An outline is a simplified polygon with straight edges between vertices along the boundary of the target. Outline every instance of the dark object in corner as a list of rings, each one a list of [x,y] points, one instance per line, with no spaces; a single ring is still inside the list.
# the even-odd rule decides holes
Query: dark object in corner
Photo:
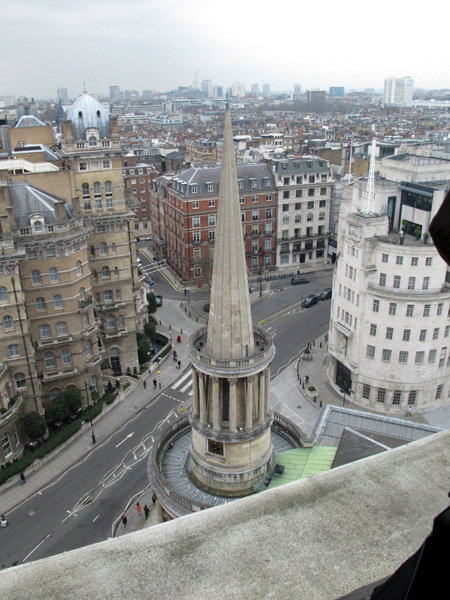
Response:
[[[429,232],[439,253],[448,265],[450,265],[450,190],[446,196],[440,208],[429,226]]]

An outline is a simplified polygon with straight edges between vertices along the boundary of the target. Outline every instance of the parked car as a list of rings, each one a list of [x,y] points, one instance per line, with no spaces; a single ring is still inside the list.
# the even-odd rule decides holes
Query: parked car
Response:
[[[302,304],[302,306],[306,308],[314,305],[318,303],[319,299],[320,298],[316,295],[310,295],[306,297]]]
[[[157,307],[158,307],[162,306],[163,302],[163,300],[162,296],[158,295],[155,296],[156,302]]]
[[[296,285],[305,284],[309,283],[309,280],[299,277],[293,277],[291,280],[291,285]]]
[[[319,296],[320,300],[326,300],[331,298],[332,296],[332,288],[327,288],[323,290]]]

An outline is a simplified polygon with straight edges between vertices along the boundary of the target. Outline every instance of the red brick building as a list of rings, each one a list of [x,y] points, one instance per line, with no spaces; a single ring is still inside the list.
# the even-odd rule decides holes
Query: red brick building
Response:
[[[157,177],[158,173],[150,164],[138,162],[137,157],[133,155],[129,155],[122,158],[122,172],[124,180],[125,189],[135,197],[136,201],[133,209],[135,213],[135,224],[136,236],[146,236],[151,234],[151,228],[149,228],[151,201],[151,192],[153,180]]]

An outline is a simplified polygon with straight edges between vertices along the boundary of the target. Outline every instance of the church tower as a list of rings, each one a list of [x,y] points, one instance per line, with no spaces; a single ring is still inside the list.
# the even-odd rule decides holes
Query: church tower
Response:
[[[199,487],[219,495],[239,496],[252,493],[252,486],[264,478],[271,464],[272,449],[270,432],[273,416],[270,406],[270,367],[275,351],[271,335],[252,324],[236,169],[230,112],[227,104],[222,162],[209,320],[208,326],[195,332],[190,339],[189,355],[192,367],[193,389],[191,464],[191,475]]]

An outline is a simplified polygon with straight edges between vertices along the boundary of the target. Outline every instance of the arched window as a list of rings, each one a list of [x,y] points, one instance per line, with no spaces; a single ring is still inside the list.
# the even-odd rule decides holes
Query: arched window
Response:
[[[93,185],[94,190],[94,194],[95,206],[97,210],[102,210],[101,186],[99,182],[95,182]]]
[[[89,318],[87,314],[85,313],[83,313],[82,316],[82,324],[83,328],[87,327],[89,324]]]
[[[113,208],[113,203],[112,186],[112,182],[110,181],[106,181],[105,184],[105,192],[106,204],[109,209]]]
[[[62,394],[62,392],[61,388],[59,388],[56,387],[51,389],[50,390],[49,394],[50,400],[52,402]]]
[[[93,258],[95,255],[95,248],[96,247],[92,246],[90,248],[90,253]]]
[[[84,301],[85,297],[85,290],[83,287],[79,289],[78,296],[79,301]]]
[[[62,296],[58,294],[53,297],[53,307],[56,311],[57,310],[63,309],[63,300]]]
[[[78,277],[82,275],[82,265],[81,261],[77,261],[75,266],[77,278]]]
[[[58,269],[55,267],[51,267],[49,270],[49,275],[50,283],[55,283],[59,282],[59,276]]]
[[[0,286],[0,302],[7,302],[9,299],[7,288],[3,286]]]
[[[119,270],[117,266],[114,269],[114,273],[115,279],[119,279]]]
[[[56,360],[55,355],[52,351],[47,351],[44,355],[44,359],[45,367],[48,369],[56,368]]]
[[[44,298],[40,297],[38,297],[35,302],[36,310],[39,311],[45,311],[46,309],[46,302]]]
[[[115,329],[116,325],[116,320],[114,316],[109,314],[108,316],[107,314],[106,324],[108,329]]]
[[[66,348],[67,349],[63,349],[60,354],[62,363],[63,365],[67,365],[72,364],[72,356],[70,350]]]
[[[96,137],[92,135],[93,136],[90,136],[88,141],[89,145],[89,146],[93,147],[97,146],[97,141]]]
[[[41,274],[39,270],[35,269],[36,270],[32,270],[31,275],[31,280],[33,285],[42,285],[42,279]]]
[[[114,347],[110,349],[110,363],[112,368],[116,367],[120,367],[120,353],[118,348]]]
[[[25,374],[20,372],[14,374],[14,380],[16,389],[22,389],[27,387]]]
[[[12,344],[8,346],[8,354],[10,358],[14,358],[20,356],[20,349],[18,344]]]
[[[103,266],[101,270],[102,278],[105,279],[110,279],[110,270],[108,266]]]
[[[88,340],[87,339],[85,349],[86,357],[90,357],[92,354],[91,342]]]
[[[107,242],[100,242],[99,245],[99,254],[102,255],[107,255],[108,253],[108,247],[106,243]]]
[[[14,321],[11,315],[5,315],[3,318],[3,326],[5,331],[14,329]]]
[[[34,234],[35,233],[42,233],[44,229],[43,222],[40,220],[34,220],[32,224]]]

